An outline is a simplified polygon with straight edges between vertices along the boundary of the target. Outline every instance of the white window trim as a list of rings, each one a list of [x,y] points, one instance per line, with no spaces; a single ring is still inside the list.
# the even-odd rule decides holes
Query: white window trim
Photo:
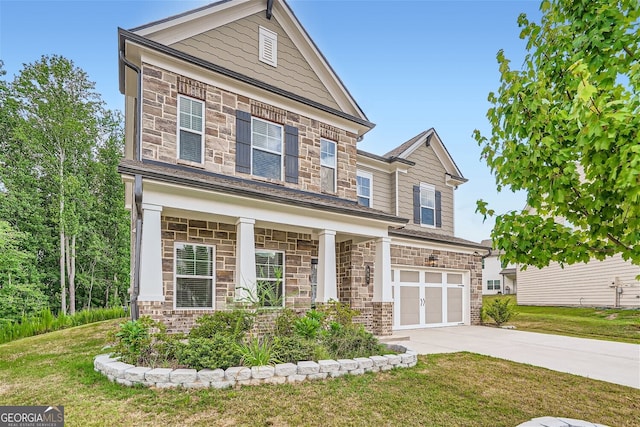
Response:
[[[265,63],[274,67],[277,67],[277,33],[276,33],[261,26],[259,28],[259,60]],[[270,42],[272,47],[271,56],[266,56],[265,45]]]
[[[182,94],[178,94],[177,111],[177,134],[176,132],[177,147],[176,156],[179,161],[198,164],[205,164],[204,152],[205,154],[205,129],[206,105],[204,101],[199,99],[193,98]],[[182,97],[183,98],[198,102],[202,105],[202,131],[199,132],[192,129],[184,128],[181,127],[180,122],[180,110]],[[201,162],[195,162],[190,160],[180,159],[180,143],[181,145],[180,131],[184,129],[185,131],[200,135],[201,147]]]
[[[334,183],[332,192],[326,190],[326,193],[334,194],[337,193],[337,173],[338,155],[337,142],[325,138],[321,138],[320,147],[320,164],[321,168],[324,167],[329,168],[334,170]],[[335,163],[334,166],[330,166],[322,164],[322,141],[324,141],[333,144],[334,148],[334,159]],[[322,189],[321,187],[321,191],[325,191]]]
[[[202,244],[193,242],[175,241],[174,243],[173,258],[173,287],[174,291],[173,298],[173,306],[174,310],[196,310],[211,311],[215,310],[216,302],[216,249],[215,245]],[[212,276],[181,275],[179,277],[188,277],[206,279],[211,279],[212,283],[212,307],[177,307],[177,280],[179,275],[177,273],[177,250],[179,245],[187,245],[207,247],[212,249],[211,259],[212,265]]]
[[[284,126],[280,125],[280,124],[261,119],[257,117],[251,116],[251,151],[250,155],[251,171],[252,176],[255,176],[261,179],[273,179],[271,178],[267,178],[260,175],[255,175],[253,172],[253,157],[253,150],[255,149],[269,153],[276,154],[280,156],[280,175],[279,180],[283,182],[284,167],[285,159],[285,155]],[[280,144],[281,150],[279,153],[275,151],[259,147],[254,147],[253,135],[254,131],[253,126],[254,121],[260,121],[268,124],[269,125],[278,126],[281,130],[280,134],[281,136]]]
[[[424,183],[420,183],[420,225],[423,227],[436,229],[436,216],[435,195],[436,190],[434,185]],[[434,197],[434,205],[433,209],[434,213],[433,217],[434,221],[433,225],[423,223],[422,220],[422,190],[433,191]],[[424,206],[427,208],[432,209],[426,206]]]
[[[263,308],[267,308],[267,309],[271,308],[278,309],[286,306],[286,297],[285,292],[286,288],[285,279],[286,275],[285,271],[286,267],[286,255],[285,251],[274,250],[268,249],[259,248],[255,248],[254,258],[257,253],[271,253],[275,254],[278,253],[282,254],[282,276],[281,280],[282,294],[282,307],[260,307]],[[259,278],[256,271],[256,292],[258,286],[257,282],[260,280],[266,280],[262,278]],[[268,281],[275,281],[275,279],[265,279]]]
[[[360,177],[364,178],[369,179],[369,185],[370,193],[368,197],[369,201],[369,207],[373,209],[373,177],[372,173],[360,170],[357,170],[357,176]],[[358,199],[359,197],[368,198],[366,197],[361,195],[358,190],[358,186],[356,184],[356,190]]]

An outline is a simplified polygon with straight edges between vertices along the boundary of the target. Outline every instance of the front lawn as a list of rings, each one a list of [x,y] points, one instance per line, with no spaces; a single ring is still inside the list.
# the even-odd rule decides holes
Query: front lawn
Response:
[[[640,310],[626,309],[609,309],[578,307],[516,306],[518,315],[507,323],[521,330],[579,337],[640,344]],[[501,296],[483,296],[483,304],[496,298],[511,298],[515,304],[516,298],[512,295],[505,295]]]
[[[582,419],[611,426],[637,426],[640,409],[640,390],[469,353],[422,356],[415,368],[292,385],[249,387],[232,390],[159,390],[125,387],[112,383],[93,370],[93,356],[103,352],[106,332],[114,329],[120,321],[116,320],[81,326],[0,345],[0,401],[4,405],[65,405],[66,426],[141,425],[223,425],[227,426],[240,425],[416,425],[439,426],[513,426],[534,417],[550,415]]]

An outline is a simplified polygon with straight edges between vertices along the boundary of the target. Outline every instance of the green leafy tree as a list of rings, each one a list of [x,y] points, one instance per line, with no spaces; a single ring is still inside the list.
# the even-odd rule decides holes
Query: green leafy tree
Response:
[[[124,298],[128,286],[129,222],[124,206],[124,187],[117,173],[117,164],[122,155],[124,141],[121,116],[104,108],[104,103],[86,74],[69,60],[59,56],[43,56],[40,60],[26,65],[10,84],[0,81],[0,166],[0,217],[9,221],[16,229],[26,233],[25,247],[34,255],[34,262],[41,275],[51,302],[59,306],[62,312],[75,312],[76,306],[106,305]]]
[[[520,70],[512,69],[502,50],[497,55],[501,77],[500,89],[488,96],[491,106],[487,114],[491,127],[491,134],[488,138],[475,131],[474,135],[482,149],[482,154],[496,178],[498,189],[526,190],[529,210],[497,215],[492,236],[495,246],[505,251],[504,260],[543,267],[554,261],[565,263],[585,262],[594,257],[600,260],[617,253],[635,264],[640,264],[640,66],[638,61],[640,37],[640,8],[637,0],[603,1],[554,0],[541,2],[541,23],[532,22],[523,14],[518,19],[522,39],[526,40],[528,53]],[[478,211],[486,216],[495,214],[482,199],[478,204]],[[573,226],[567,227],[553,220],[559,217],[566,219]]]

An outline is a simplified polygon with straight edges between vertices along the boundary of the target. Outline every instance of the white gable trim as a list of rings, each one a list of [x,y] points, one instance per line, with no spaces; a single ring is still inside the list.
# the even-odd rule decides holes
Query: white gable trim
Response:
[[[254,14],[266,11],[266,0],[234,0],[214,4],[209,7],[204,7],[192,13],[187,13],[153,23],[133,29],[134,33],[165,45],[170,45],[199,34]],[[366,116],[316,46],[293,13],[289,6],[282,0],[274,0],[272,12],[272,18],[277,20],[331,95],[342,111],[355,115],[368,121]]]
[[[436,156],[445,169],[447,174],[454,177],[463,177],[461,172],[455,163],[435,130],[432,128],[397,157],[404,159],[408,159],[409,156],[420,147],[425,144],[428,139],[433,150]],[[455,186],[464,183],[459,180],[450,180],[453,182],[449,185]]]

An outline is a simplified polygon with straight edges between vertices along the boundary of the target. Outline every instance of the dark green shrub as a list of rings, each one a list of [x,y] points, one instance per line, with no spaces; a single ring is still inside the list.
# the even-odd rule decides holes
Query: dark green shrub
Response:
[[[114,334],[112,338],[115,342],[112,351],[115,356],[120,356],[121,360],[126,363],[137,364],[142,356],[143,352],[147,352],[152,342],[150,328],[156,323],[150,318],[145,316],[135,321],[130,320],[119,325],[119,330]]]
[[[294,330],[293,323],[298,319],[298,315],[290,308],[283,308],[275,320],[275,324],[274,335],[281,337],[290,337],[294,335]]]
[[[351,327],[346,327],[330,329],[322,336],[322,343],[327,350],[330,356],[335,359],[343,358],[366,357],[388,353],[388,351],[384,345],[380,344],[376,338],[370,333],[365,330],[363,326],[359,325],[354,325]]]
[[[196,326],[189,332],[189,337],[194,338],[211,338],[220,334],[232,337],[239,341],[243,338],[247,331],[251,329],[255,315],[245,310],[236,310],[227,311],[217,311],[210,315],[204,315],[196,320]]]
[[[511,298],[497,298],[490,301],[487,305],[482,308],[483,317],[489,317],[499,326],[507,322],[517,315],[516,309]]]
[[[234,337],[219,334],[208,338],[190,338],[187,343],[183,343],[177,347],[176,355],[178,363],[198,370],[206,368],[213,369],[227,369],[228,367],[240,365],[242,356],[238,349],[237,343]]]
[[[273,340],[272,350],[273,352],[273,357],[280,363],[294,363],[305,360],[314,360],[316,344],[304,338],[297,336],[286,337],[284,336],[276,336]]]

